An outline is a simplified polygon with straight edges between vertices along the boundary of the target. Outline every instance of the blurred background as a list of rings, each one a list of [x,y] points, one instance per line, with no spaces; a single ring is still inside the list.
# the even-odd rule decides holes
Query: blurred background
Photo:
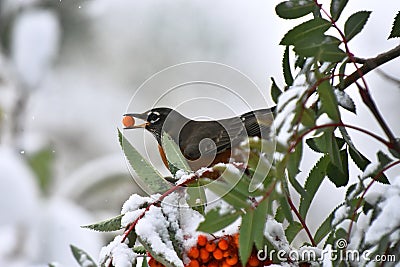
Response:
[[[284,33],[293,26],[295,22],[278,19],[273,9],[280,1],[254,1],[248,2],[216,1],[144,1],[100,0],[83,1],[73,0],[0,0],[0,262],[0,266],[45,266],[50,262],[57,262],[64,266],[76,266],[68,245],[73,244],[87,251],[97,260],[100,249],[110,237],[78,227],[118,215],[122,205],[131,193],[141,192],[130,175],[118,143],[116,127],[121,127],[121,116],[128,108],[131,98],[142,83],[153,74],[169,66],[190,61],[213,61],[229,65],[241,71],[257,84],[269,104],[270,77],[274,77],[279,85],[284,86],[281,71],[282,47],[278,45]],[[393,20],[400,7],[399,1],[373,1],[351,0],[343,15],[343,19],[358,10],[373,10],[364,32],[350,43],[352,51],[359,57],[372,57],[397,45],[400,40],[387,40]],[[390,81],[379,74],[371,73],[367,77],[373,96],[395,134],[399,135],[400,93],[399,83]],[[313,229],[342,198],[331,184],[326,184],[314,209],[310,224]],[[135,96],[136,106],[129,105],[129,111],[141,112],[155,104],[154,96],[163,94],[166,89],[161,86]],[[359,108],[357,117],[344,112],[344,120],[383,134],[366,110]],[[353,133],[357,146],[373,161],[379,145],[367,137]],[[400,61],[396,59],[381,68],[386,74],[400,79]],[[189,110],[187,116],[200,116],[214,110],[209,106],[204,106],[204,110]],[[311,153],[301,167],[306,174],[316,158]],[[352,95],[360,108],[360,100],[353,87],[346,91]],[[353,179],[357,179],[357,171],[352,169]],[[221,110],[216,117],[228,115]],[[253,101],[257,101],[260,97],[255,93]],[[159,157],[150,151],[149,157]],[[392,176],[400,170],[392,169]],[[137,146],[143,150],[142,143]]]

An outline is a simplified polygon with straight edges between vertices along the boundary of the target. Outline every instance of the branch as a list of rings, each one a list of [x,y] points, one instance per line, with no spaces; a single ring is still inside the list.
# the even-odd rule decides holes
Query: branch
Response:
[[[398,45],[398,46],[392,49],[373,58],[367,59],[363,59],[357,58],[357,63],[361,63],[362,61],[363,65],[359,69],[359,71],[355,71],[346,78],[344,80],[342,83],[336,85],[336,87],[340,90],[344,90],[364,75],[376,68],[400,56],[400,45]]]

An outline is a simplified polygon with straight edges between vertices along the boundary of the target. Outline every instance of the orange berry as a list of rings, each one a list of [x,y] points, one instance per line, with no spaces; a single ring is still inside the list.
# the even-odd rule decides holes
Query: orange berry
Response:
[[[212,261],[206,266],[209,267],[218,267],[219,265],[217,261]]]
[[[206,245],[205,247],[208,252],[212,252],[216,249],[216,245],[213,241],[209,241]]]
[[[231,266],[235,265],[238,261],[238,259],[237,255],[230,255],[232,256],[228,256],[226,259],[226,263],[230,265]]]
[[[129,116],[124,116],[122,120],[122,122],[125,127],[129,127],[134,126],[135,123],[135,119],[133,117]]]
[[[200,246],[204,246],[207,244],[207,240],[208,241],[206,236],[204,235],[199,235],[197,240],[197,244]]]
[[[223,252],[223,257],[225,257],[225,258],[229,256],[231,253],[229,250],[227,250]]]
[[[189,267],[200,267],[200,265],[198,261],[196,260],[191,260],[188,266]]]
[[[233,239],[234,243],[238,248],[239,244],[239,234],[237,233],[233,235]]]
[[[227,260],[223,261],[222,266],[223,267],[231,267],[231,265],[230,265],[225,261]]]
[[[256,257],[258,256],[252,255],[251,255],[248,261],[248,265],[252,267],[256,267],[259,266],[260,262],[258,258]]]
[[[200,251],[200,259],[204,262],[206,262],[209,258],[209,253],[205,248],[201,248]]]
[[[223,258],[223,254],[222,250],[217,248],[217,250],[216,248],[213,252],[213,257],[217,260],[219,260]]]
[[[193,259],[197,259],[199,257],[200,253],[199,249],[197,247],[193,247],[189,250],[188,255],[189,257]]]
[[[229,246],[229,245],[227,241],[228,240],[222,239],[218,242],[218,247],[222,250],[227,250]]]

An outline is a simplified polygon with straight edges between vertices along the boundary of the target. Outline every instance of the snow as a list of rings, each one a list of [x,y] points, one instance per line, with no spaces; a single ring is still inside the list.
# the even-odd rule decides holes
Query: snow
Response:
[[[342,106],[350,109],[354,107],[354,103],[348,94],[343,91],[336,89],[335,88],[334,93],[337,99],[338,103],[340,103]]]
[[[377,217],[372,223],[365,235],[365,242],[368,243],[373,244],[377,242],[384,236],[393,232],[395,234],[390,238],[395,238],[397,234],[395,230],[400,228],[400,211],[398,208],[400,201],[400,177],[396,178],[390,187],[389,185],[386,190],[382,192],[382,197],[384,200],[377,205],[382,210]]]
[[[373,177],[374,175],[378,170],[380,166],[380,163],[378,162],[374,162],[376,163],[371,163],[368,165],[367,166],[364,171],[362,175],[362,178]]]
[[[336,225],[341,222],[348,217],[350,209],[351,208],[345,205],[342,205],[335,211],[334,216],[332,221],[332,225]]]
[[[126,212],[122,218],[121,221],[121,226],[124,228],[128,226],[130,224],[134,222],[138,218],[142,215],[145,210],[145,208],[142,208],[140,209]]]
[[[129,239],[126,239],[124,243],[121,243],[123,236],[116,236],[113,241],[106,246],[101,249],[99,259],[100,265],[103,264],[108,267],[111,258],[113,266],[118,267],[131,267],[135,261],[137,256],[132,249],[127,246]]]
[[[268,240],[276,249],[286,251],[284,252],[289,253],[291,250],[288,240],[286,239],[285,232],[284,232],[282,224],[277,222],[277,221],[272,218],[267,218],[266,224],[265,225],[264,234],[265,236]]]
[[[44,10],[31,10],[23,12],[20,16],[18,16],[13,30],[12,41],[12,57],[18,74],[22,81],[31,88],[37,87],[52,63],[58,52],[60,35],[60,27],[57,15],[48,9]]]
[[[121,212],[121,214],[124,214],[130,211],[135,211],[140,208],[149,203],[152,203],[159,199],[161,196],[160,194],[156,194],[152,195],[149,197],[144,197],[137,194],[132,194],[129,198],[123,205]]]
[[[162,254],[168,262],[172,263],[176,266],[183,267],[183,263],[176,253],[169,235],[168,229],[169,225],[167,221],[164,216],[162,209],[160,207],[152,206],[150,208],[143,218],[140,220],[136,226],[136,232],[142,241],[149,245],[154,254]]]

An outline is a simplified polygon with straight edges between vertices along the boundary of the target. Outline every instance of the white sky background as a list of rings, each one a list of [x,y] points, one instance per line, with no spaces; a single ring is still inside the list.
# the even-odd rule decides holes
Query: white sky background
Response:
[[[120,121],[135,90],[152,74],[174,64],[196,60],[214,61],[229,65],[245,73],[262,89],[265,96],[269,99],[270,77],[274,77],[279,84],[283,85],[281,70],[282,47],[278,45],[284,34],[298,22],[280,19],[275,15],[274,8],[280,1],[165,1],[98,0],[77,2],[62,0],[63,4],[71,5],[73,11],[84,16],[82,28],[89,26],[89,33],[80,29],[79,20],[68,26],[62,40],[61,53],[53,69],[49,71],[38,89],[32,91],[25,116],[24,132],[15,148],[32,151],[51,143],[56,155],[56,183],[52,191],[53,195],[71,199],[76,203],[80,203],[76,195],[91,181],[102,181],[103,169],[128,174],[116,137],[116,127],[121,127]],[[400,2],[396,0],[382,1],[351,0],[341,18],[342,24],[350,14],[360,10],[373,10],[372,14],[363,32],[350,42],[350,48],[358,57],[372,57],[399,44],[399,39],[387,40],[394,17],[400,7]],[[378,106],[395,134],[400,135],[400,88],[375,74],[368,74],[366,78]],[[310,225],[316,225],[342,198],[328,182],[319,195],[318,207],[313,205],[313,219]],[[358,107],[358,116],[344,114],[344,120],[381,134],[382,132],[368,112],[362,105],[355,89],[350,87],[347,92],[354,96]],[[59,247],[63,257],[53,251],[39,251],[36,255],[23,255],[28,262],[46,262],[55,259],[72,266],[72,257],[68,247]],[[372,138],[354,134],[356,145],[373,160],[375,150],[380,147]],[[140,112],[151,107],[154,97],[166,90],[161,86],[149,92],[149,96],[139,100],[138,105],[129,107],[130,111]],[[189,116],[223,116],[227,113],[204,105],[203,109],[185,110]],[[400,60],[396,59],[381,68],[390,75],[400,78]],[[95,210],[95,221],[120,212],[114,205],[105,215],[104,211]],[[306,174],[316,158],[312,156],[305,158],[303,170]],[[99,205],[109,206],[106,189],[96,198],[102,200]],[[153,161],[159,164],[158,154],[150,150],[149,154]],[[138,130],[130,136],[141,141],[143,134]],[[87,217],[81,216],[77,224],[91,223]],[[53,241],[43,235],[45,246],[50,247]],[[1,102],[13,101],[13,97],[3,98]],[[126,186],[125,195],[135,190]],[[146,139],[155,146],[153,140],[146,133]],[[398,173],[399,168],[391,170],[390,174]],[[50,197],[49,202],[60,203]],[[176,101],[181,101],[187,96],[181,96]],[[136,144],[142,148],[142,141]],[[250,97],[250,101],[260,101]],[[40,206],[46,201],[38,201]],[[352,170],[354,179],[357,173]],[[66,239],[65,244],[73,242]],[[2,252],[0,248],[0,264]],[[37,211],[45,210],[39,207]]]

